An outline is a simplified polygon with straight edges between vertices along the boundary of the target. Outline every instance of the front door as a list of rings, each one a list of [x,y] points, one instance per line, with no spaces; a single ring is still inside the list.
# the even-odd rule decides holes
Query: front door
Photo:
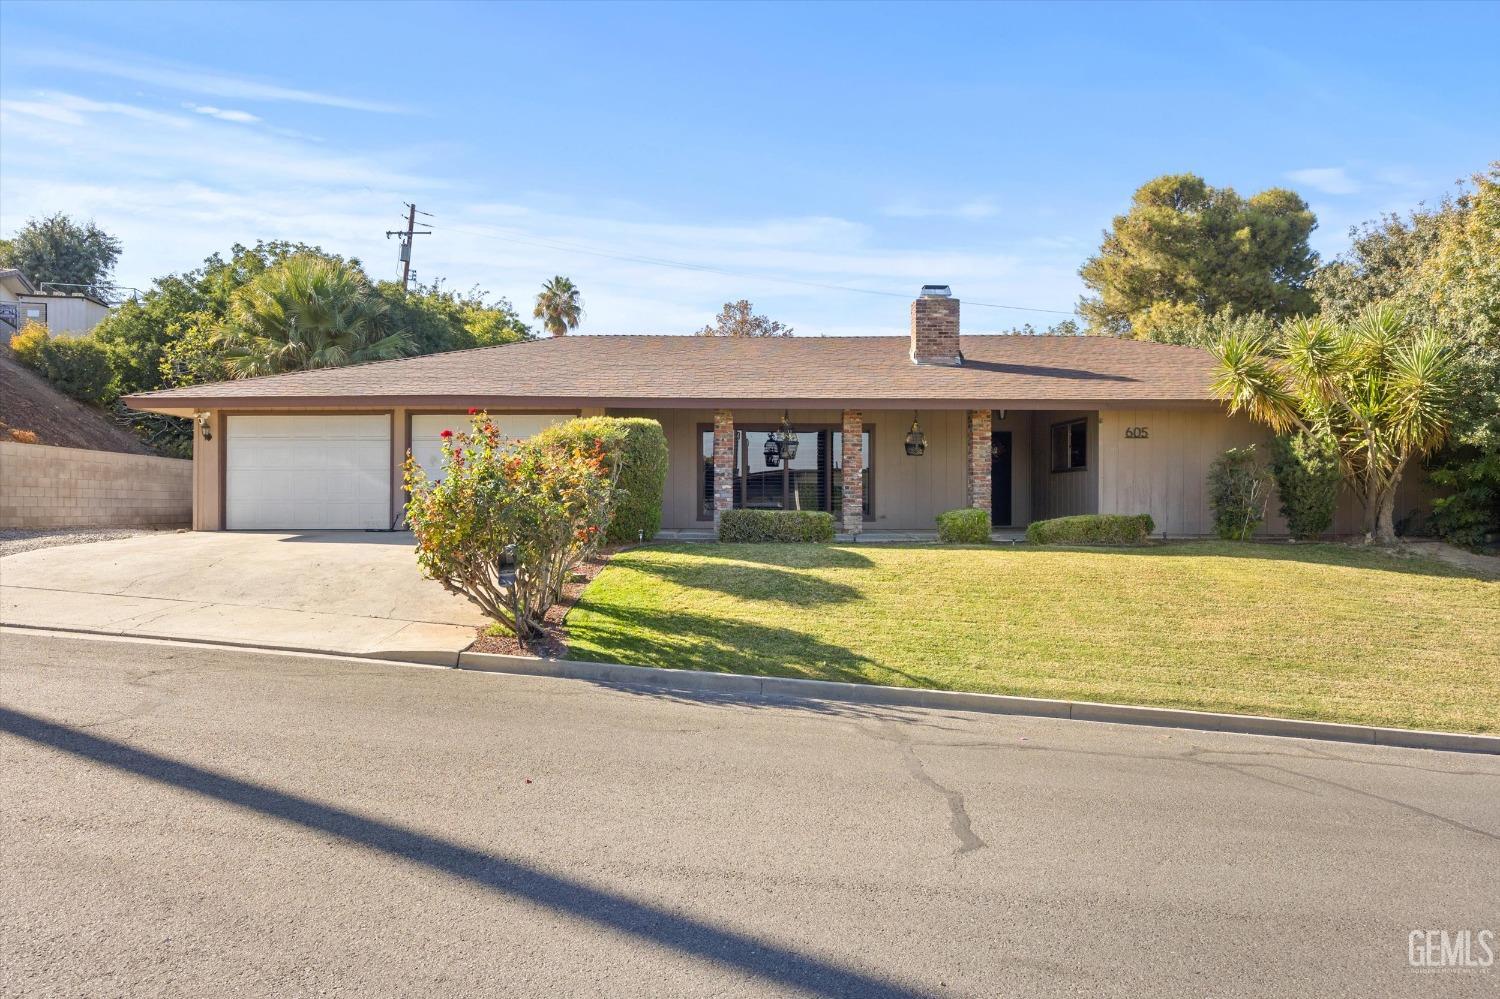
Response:
[[[991,526],[1011,526],[1013,522],[1012,503],[1012,431],[994,431],[992,435]]]

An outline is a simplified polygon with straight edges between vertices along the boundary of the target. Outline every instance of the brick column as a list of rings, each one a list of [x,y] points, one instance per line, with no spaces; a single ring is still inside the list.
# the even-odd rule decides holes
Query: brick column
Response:
[[[733,491],[735,433],[732,412],[728,410],[716,410],[714,414],[713,460],[714,466],[713,490],[714,506],[714,520],[716,524],[723,512],[732,509]]]
[[[966,489],[966,497],[970,507],[991,510],[992,440],[992,410],[968,411],[968,447]]]
[[[862,411],[844,410],[842,416],[841,480],[842,490],[842,530],[849,534],[861,533],[863,522],[863,494]]]

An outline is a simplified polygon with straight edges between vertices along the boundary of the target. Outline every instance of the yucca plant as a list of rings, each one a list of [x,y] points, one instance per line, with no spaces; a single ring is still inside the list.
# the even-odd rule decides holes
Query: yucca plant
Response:
[[[226,366],[235,377],[246,377],[404,357],[411,351],[405,331],[389,329],[386,304],[374,293],[365,275],[356,265],[310,253],[294,255],[252,279],[235,293],[224,329]]]
[[[1282,435],[1296,430],[1334,442],[1342,475],[1364,503],[1366,541],[1393,543],[1395,492],[1408,465],[1435,450],[1443,441],[1451,424],[1457,368],[1454,351],[1445,337],[1433,330],[1413,331],[1407,317],[1389,303],[1377,303],[1342,328],[1323,318],[1300,318],[1286,323],[1274,336],[1229,333],[1211,347],[1219,369],[1212,387],[1233,414],[1243,412]]]

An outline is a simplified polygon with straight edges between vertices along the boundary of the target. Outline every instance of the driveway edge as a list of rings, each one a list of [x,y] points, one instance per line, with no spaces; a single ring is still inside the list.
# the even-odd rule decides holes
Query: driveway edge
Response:
[[[957,710],[1343,742],[1387,746],[1500,755],[1500,737],[1358,725],[1283,718],[991,694],[694,671],[464,651],[458,657],[457,668],[474,671],[564,678],[701,693],[804,699]]]

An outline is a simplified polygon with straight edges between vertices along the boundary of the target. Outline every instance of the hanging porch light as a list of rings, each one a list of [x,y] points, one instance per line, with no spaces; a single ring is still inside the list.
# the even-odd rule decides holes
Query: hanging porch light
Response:
[[[764,461],[767,467],[777,467],[780,462],[780,449],[777,443],[773,438],[773,435],[768,435],[763,451]]]
[[[790,462],[795,459],[798,451],[799,441],[797,433],[789,424],[789,412],[785,410],[780,428],[769,435],[768,444],[768,450],[773,441],[778,450],[780,458],[786,462]]]
[[[914,411],[912,425],[905,438],[905,451],[908,456],[921,456],[925,453],[926,445],[925,436],[919,425],[916,412]]]

